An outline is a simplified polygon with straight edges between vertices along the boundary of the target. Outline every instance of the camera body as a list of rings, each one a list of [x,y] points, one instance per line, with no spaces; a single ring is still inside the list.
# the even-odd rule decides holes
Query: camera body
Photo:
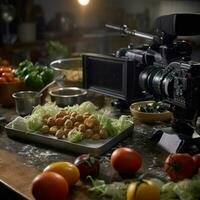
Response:
[[[174,106],[179,107],[186,110],[195,110],[199,109],[200,91],[200,63],[196,63],[192,61],[175,61],[165,66],[159,63],[155,63],[151,66],[146,67],[139,75],[139,81],[141,88],[150,93],[153,94],[154,98],[161,100]]]
[[[200,63],[197,63],[191,60],[192,47],[184,41],[175,41],[177,36],[185,36],[198,35],[200,34],[200,30],[197,26],[200,16],[199,14],[174,14],[170,15],[162,16],[155,20],[155,27],[160,33],[160,35],[153,35],[140,32],[133,30],[129,30],[127,26],[119,27],[109,25],[105,25],[109,28],[122,32],[122,33],[141,37],[152,41],[151,45],[144,44],[139,46],[135,46],[131,44],[126,48],[122,48],[117,51],[114,56],[107,56],[95,54],[83,54],[83,77],[84,87],[93,91],[102,93],[127,102],[131,103],[135,101],[144,100],[151,98],[162,101],[169,105],[169,109],[174,113],[175,118],[185,122],[186,121],[192,121],[199,115],[200,105]]]

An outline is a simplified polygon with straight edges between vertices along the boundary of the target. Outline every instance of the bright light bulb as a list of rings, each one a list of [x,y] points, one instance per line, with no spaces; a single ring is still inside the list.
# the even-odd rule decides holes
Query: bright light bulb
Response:
[[[83,6],[85,6],[89,4],[90,0],[78,0],[79,4]]]

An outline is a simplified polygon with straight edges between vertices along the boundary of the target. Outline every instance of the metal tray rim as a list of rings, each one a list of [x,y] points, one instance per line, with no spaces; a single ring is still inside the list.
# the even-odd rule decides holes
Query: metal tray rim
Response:
[[[106,152],[118,143],[132,134],[134,125],[132,125],[117,135],[111,138],[100,140],[99,144],[100,145],[95,147],[93,146],[86,146],[88,141],[88,145],[91,143],[92,145],[91,141],[94,143],[94,142],[99,143],[93,140],[86,140],[84,142],[73,143],[66,140],[61,139],[57,139],[56,137],[48,135],[41,134],[40,132],[36,131],[37,132],[28,133],[14,129],[12,127],[12,121],[6,125],[5,128],[7,135],[12,138],[16,138],[35,143],[36,144],[44,144],[48,146],[55,147],[55,148],[69,151],[77,153],[89,153],[97,155],[100,155]]]

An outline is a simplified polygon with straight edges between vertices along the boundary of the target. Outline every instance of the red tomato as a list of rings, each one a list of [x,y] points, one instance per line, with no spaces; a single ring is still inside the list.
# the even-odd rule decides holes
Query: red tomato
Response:
[[[43,172],[35,177],[32,182],[32,193],[36,200],[66,200],[68,195],[68,184],[64,178],[60,175],[56,173],[52,172]]]
[[[135,173],[142,165],[142,158],[140,154],[136,151],[130,148],[122,147],[117,149],[112,153],[111,158],[111,164],[113,168],[121,174],[128,174]]]
[[[200,168],[200,154],[197,154],[193,156],[193,159],[195,163],[196,167],[196,169]]]
[[[92,178],[93,176],[93,178],[98,176],[100,168],[100,163],[98,159],[94,157],[89,154],[83,154],[81,155],[75,159],[74,163],[78,168],[79,169],[81,178],[83,178],[83,179],[90,175]]]
[[[168,175],[171,179],[171,180],[176,182],[177,181],[182,180],[186,178],[191,178],[194,174],[196,170],[195,163],[191,155],[190,155],[186,153],[178,153],[176,154],[172,154],[168,155],[164,163],[164,168]]]

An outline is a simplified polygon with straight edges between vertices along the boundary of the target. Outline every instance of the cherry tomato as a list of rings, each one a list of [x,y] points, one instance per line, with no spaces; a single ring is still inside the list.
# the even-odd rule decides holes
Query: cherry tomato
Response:
[[[152,181],[143,179],[144,180],[138,181],[136,181],[129,184],[127,191],[127,200],[160,200],[160,191],[157,185],[153,182]]]
[[[111,158],[112,159],[110,159],[112,167],[121,174],[130,174],[134,173],[139,170],[139,169],[142,165],[142,158],[140,154],[136,151],[130,148],[122,147],[117,149],[112,153]]]
[[[32,182],[32,193],[36,200],[66,200],[68,195],[68,184],[64,178],[60,175],[56,173],[52,172],[43,172],[35,177]]]
[[[0,69],[0,73],[6,72],[10,72],[8,73],[12,72],[12,69],[10,67],[1,67]]]
[[[2,77],[6,78],[7,81],[10,82],[14,80],[14,75],[12,73],[8,72],[3,72],[2,75]]]
[[[5,77],[0,77],[0,83],[6,83],[7,81]]]
[[[195,163],[197,171],[200,167],[200,154],[197,154],[193,156],[193,159]]]
[[[46,167],[43,171],[45,172],[52,171],[50,172],[55,172],[61,175],[65,178],[69,185],[70,186],[72,186],[76,184],[80,178],[80,173],[78,168],[73,164],[69,162],[54,162],[56,163],[52,163]]]
[[[79,169],[81,178],[83,178],[83,179],[90,175],[90,176],[94,178],[98,176],[100,168],[100,163],[98,159],[93,156],[89,154],[83,154],[81,155],[75,159],[74,163],[78,168]]]
[[[192,156],[186,153],[175,153],[177,154],[172,154],[168,155],[166,159],[165,160],[164,164],[164,168],[168,175],[171,179],[171,180],[176,182],[177,181],[182,180],[186,178],[191,178],[194,174],[196,170],[195,163],[195,162],[192,157]]]

